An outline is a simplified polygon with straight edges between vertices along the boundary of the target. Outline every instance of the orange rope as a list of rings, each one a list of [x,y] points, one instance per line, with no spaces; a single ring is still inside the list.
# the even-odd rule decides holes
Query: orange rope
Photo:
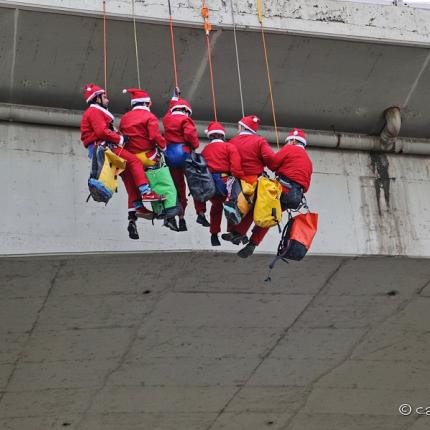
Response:
[[[173,67],[174,72],[175,86],[179,87],[178,75],[177,71],[176,54],[174,39],[173,21],[171,7],[170,0],[168,0],[169,12],[169,16],[170,34],[172,51]]]
[[[107,35],[106,26],[106,0],[103,0],[103,40],[104,60],[104,88],[107,95],[107,38],[106,33]]]
[[[260,23],[261,29],[263,47],[265,59],[269,91],[271,102],[272,112],[275,131],[277,147],[280,148],[279,141],[279,136],[276,118],[274,99],[273,94],[271,77],[267,50],[263,22],[263,16],[261,0],[257,0],[258,18]]]
[[[210,32],[212,27],[208,20],[209,14],[208,8],[206,7],[205,0],[202,0],[202,9],[201,13],[204,20],[204,28],[206,37],[206,41],[208,54],[208,60],[210,76],[211,87],[212,97],[212,101],[215,121],[218,121],[216,103],[216,99],[214,77],[211,48],[210,41]]]

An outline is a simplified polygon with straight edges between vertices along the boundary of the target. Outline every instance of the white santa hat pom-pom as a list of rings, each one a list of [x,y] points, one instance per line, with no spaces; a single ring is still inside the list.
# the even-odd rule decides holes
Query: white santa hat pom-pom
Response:
[[[124,94],[126,94],[128,92],[127,89],[123,89],[122,92]]]
[[[258,118],[257,117],[253,117],[253,122],[257,123],[258,122]]]
[[[208,133],[208,129],[207,129],[204,131],[206,135]]]

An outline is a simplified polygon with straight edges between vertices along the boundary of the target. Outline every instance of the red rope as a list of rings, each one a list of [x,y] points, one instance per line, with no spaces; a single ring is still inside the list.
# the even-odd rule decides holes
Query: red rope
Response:
[[[106,26],[106,0],[103,0],[103,40],[104,60],[104,88],[107,95],[107,38],[106,33],[107,35]]]
[[[208,54],[208,60],[210,76],[211,87],[214,116],[215,121],[218,121],[217,115],[216,100],[215,88],[214,77],[211,48],[209,35],[212,27],[208,19],[209,13],[204,0],[202,0],[202,9],[201,13],[204,20],[204,28],[206,37],[206,41]]]
[[[176,54],[175,48],[174,37],[173,22],[172,15],[170,15],[169,21],[170,25],[170,29],[171,43],[172,50],[173,66],[174,72],[175,86],[179,88],[178,75],[177,71]]]
[[[207,33],[206,38],[208,53],[208,58],[210,74],[211,87],[214,116],[215,121],[218,121],[217,114],[216,101],[215,88],[214,81],[214,77],[212,61],[211,48],[210,43],[209,36]]]

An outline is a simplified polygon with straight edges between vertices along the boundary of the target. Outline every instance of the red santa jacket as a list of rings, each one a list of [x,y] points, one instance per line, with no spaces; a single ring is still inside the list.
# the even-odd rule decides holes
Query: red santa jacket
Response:
[[[208,167],[211,173],[228,173],[237,178],[244,178],[244,173],[241,166],[241,159],[237,148],[233,145],[220,139],[214,139],[203,149],[202,154],[206,161],[207,161]]]
[[[170,108],[174,105],[175,99],[172,99],[169,105],[169,109],[165,116],[163,117],[164,135],[167,145],[171,143],[185,143],[184,150],[189,153],[190,149],[198,149],[199,144],[196,127],[193,121],[189,116],[179,111],[170,112]]]
[[[282,175],[299,184],[303,187],[304,192],[308,191],[310,185],[313,169],[312,162],[305,149],[303,146],[299,145],[285,144],[275,156],[275,171],[277,175]]]
[[[165,149],[166,145],[166,141],[161,134],[158,121],[155,115],[151,113],[147,107],[143,106],[136,106],[130,111],[123,115],[120,122],[119,129],[121,133],[129,138],[126,147],[129,152],[136,153],[145,152],[150,150],[154,150],[157,146],[161,149]]]
[[[242,164],[242,168],[245,175],[248,176],[260,175],[266,166],[271,170],[273,170],[274,164],[274,158],[275,154],[269,145],[266,139],[261,136],[248,132],[244,131],[230,140],[230,144],[233,144],[237,149],[240,155]]]
[[[85,147],[92,143],[99,143],[103,141],[107,141],[122,145],[123,143],[123,137],[115,131],[114,132],[113,121],[114,117],[108,110],[96,104],[92,104],[84,113],[82,118],[80,127],[81,133],[81,141]]]

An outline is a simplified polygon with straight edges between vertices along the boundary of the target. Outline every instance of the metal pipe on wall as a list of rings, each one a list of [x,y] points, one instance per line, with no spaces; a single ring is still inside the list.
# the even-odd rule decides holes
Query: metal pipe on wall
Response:
[[[373,136],[360,134],[346,133],[341,133],[313,130],[306,130],[308,137],[308,143],[310,147],[315,147],[351,150],[386,152],[420,155],[430,155],[430,139],[419,139],[404,137],[397,137],[394,145],[385,145],[381,140],[380,136]],[[82,111],[71,110],[22,105],[0,103],[0,121],[47,125],[62,127],[79,128],[82,115]],[[259,133],[264,136],[271,144],[275,144],[276,140],[274,128],[262,126]],[[205,131],[207,125],[207,121],[196,121],[197,130],[200,138],[206,138]],[[224,125],[226,129],[227,136],[232,136],[236,134],[238,125],[229,123]],[[280,136],[286,136],[289,130],[288,128],[279,128]]]

